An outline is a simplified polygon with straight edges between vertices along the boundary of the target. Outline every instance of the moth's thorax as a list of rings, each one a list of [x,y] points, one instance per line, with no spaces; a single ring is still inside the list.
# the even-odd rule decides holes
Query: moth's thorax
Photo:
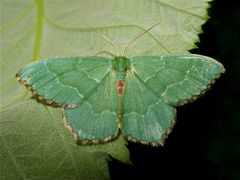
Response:
[[[113,61],[112,65],[112,69],[116,75],[117,80],[120,81],[124,81],[126,76],[127,71],[129,71],[131,69],[130,64],[130,60],[123,56],[118,56],[114,58]]]

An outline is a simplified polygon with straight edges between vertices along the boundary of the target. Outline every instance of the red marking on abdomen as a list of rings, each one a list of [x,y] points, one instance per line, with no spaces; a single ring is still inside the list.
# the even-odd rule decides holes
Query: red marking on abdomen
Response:
[[[123,92],[123,89],[121,88],[120,87],[117,91],[120,96]]]
[[[124,87],[125,86],[125,82],[123,81],[117,81],[116,86],[119,87]]]
[[[119,95],[123,94],[125,86],[125,82],[123,81],[117,81],[116,84],[117,92]]]

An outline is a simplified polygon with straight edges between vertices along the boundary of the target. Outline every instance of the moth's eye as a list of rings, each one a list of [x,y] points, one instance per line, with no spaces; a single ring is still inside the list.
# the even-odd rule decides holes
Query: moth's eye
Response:
[[[127,67],[129,68],[125,68],[125,70],[126,72],[131,70],[131,68]]]

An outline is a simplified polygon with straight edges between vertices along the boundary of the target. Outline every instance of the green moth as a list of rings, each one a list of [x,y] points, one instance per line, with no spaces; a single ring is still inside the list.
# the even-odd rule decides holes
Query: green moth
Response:
[[[61,107],[65,125],[79,144],[92,144],[108,142],[118,137],[121,132],[127,140],[147,144],[154,146],[163,145],[165,139],[174,125],[176,117],[176,107],[187,103],[196,99],[199,95],[203,94],[220,75],[225,71],[223,66],[218,62],[212,58],[200,55],[190,54],[185,55],[149,56],[140,56],[128,58],[123,55],[116,55],[113,59],[99,56],[83,57],[47,58],[27,66],[19,71],[16,76],[18,81],[30,88],[34,97],[46,104]],[[127,44],[123,51],[135,40],[154,27],[153,26]],[[102,37],[113,45],[107,37],[100,33]]]

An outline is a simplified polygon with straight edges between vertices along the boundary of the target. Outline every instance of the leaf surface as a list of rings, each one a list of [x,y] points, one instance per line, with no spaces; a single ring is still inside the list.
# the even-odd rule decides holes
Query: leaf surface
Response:
[[[125,147],[125,141],[121,138],[115,141],[103,145],[79,146],[78,147],[67,130],[63,125],[61,118],[61,113],[58,108],[54,108],[37,103],[33,100],[21,101],[16,107],[3,112],[1,116],[1,129],[0,133],[1,141],[1,154],[0,158],[1,162],[1,179],[31,179],[29,178],[39,179],[108,179],[108,166],[106,162],[109,159],[108,154],[125,162],[129,162],[127,149]]]
[[[1,155],[1,179],[75,179],[92,178],[105,179],[109,178],[106,160],[108,154],[124,162],[129,162],[129,155],[125,145],[125,141],[120,138],[118,141],[104,145],[78,147],[63,125],[59,110],[54,108],[44,106],[32,100],[28,100],[30,97],[23,87],[16,82],[14,76],[16,72],[27,64],[37,60],[51,57],[84,56],[92,56],[103,50],[114,52],[111,46],[107,43],[97,34],[88,28],[84,23],[88,24],[106,35],[121,47],[125,43],[156,23],[161,24],[130,46],[125,53],[128,58],[138,55],[163,55],[171,53],[185,53],[194,47],[194,42],[198,41],[198,35],[201,31],[201,26],[207,19],[208,0],[187,1],[163,0],[140,1],[136,0],[129,1],[125,0],[107,1],[109,0],[75,1],[53,0],[49,1],[37,0],[1,0],[1,19],[0,24],[1,42],[1,88],[1,143],[0,147]]]

